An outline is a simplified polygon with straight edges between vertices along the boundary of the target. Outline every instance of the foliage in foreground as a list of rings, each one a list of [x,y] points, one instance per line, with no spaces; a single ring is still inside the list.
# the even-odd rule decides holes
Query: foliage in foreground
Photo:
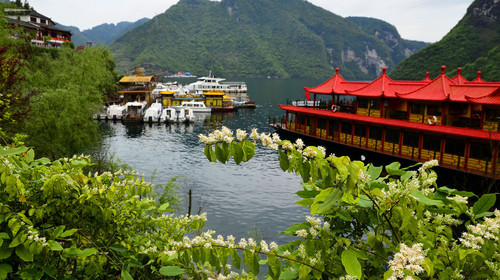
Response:
[[[168,210],[168,205],[158,203],[159,198],[152,192],[152,186],[134,173],[85,174],[91,163],[85,156],[59,160],[35,159],[33,151],[23,147],[0,149],[0,245],[0,279],[72,279],[76,278],[99,279],[233,279],[262,277],[261,266],[267,266],[267,278],[276,279],[492,279],[500,277],[498,238],[500,226],[500,211],[488,212],[495,202],[495,194],[483,195],[471,208],[467,201],[474,194],[436,186],[436,174],[430,169],[436,162],[425,163],[415,171],[403,168],[397,163],[381,168],[351,160],[347,157],[326,156],[322,147],[305,147],[299,140],[295,143],[253,131],[248,141],[246,132],[238,130],[235,139],[231,130],[224,128],[208,136],[200,135],[200,140],[206,143],[205,154],[210,161],[227,162],[231,157],[239,164],[253,158],[257,141],[270,148],[278,150],[281,168],[285,171],[294,172],[303,178],[299,204],[310,208],[311,214],[306,220],[284,230],[284,234],[296,236],[296,240],[280,246],[274,242],[257,242],[252,238],[236,240],[233,236],[223,237],[210,230],[191,237],[204,225],[204,216],[176,217],[162,214]]]

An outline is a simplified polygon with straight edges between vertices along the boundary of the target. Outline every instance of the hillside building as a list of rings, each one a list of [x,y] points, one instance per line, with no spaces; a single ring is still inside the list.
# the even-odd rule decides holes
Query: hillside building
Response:
[[[65,42],[71,41],[71,32],[67,30],[61,29],[56,27],[54,22],[49,18],[39,13],[32,9],[4,9],[8,23],[8,28],[23,28],[28,35],[32,37],[31,41],[33,45],[44,47],[49,47],[58,48]],[[19,34],[13,36],[19,37]]]

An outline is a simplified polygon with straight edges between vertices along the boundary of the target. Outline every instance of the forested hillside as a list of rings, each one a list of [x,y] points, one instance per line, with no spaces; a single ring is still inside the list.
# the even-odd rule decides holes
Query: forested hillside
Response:
[[[336,67],[341,68],[344,77],[352,79],[370,79],[380,74],[384,66],[391,69],[403,58],[418,49],[418,44],[411,48],[391,48],[371,32],[367,32],[356,23],[336,15],[302,0],[223,0],[219,2],[204,0],[180,0],[176,5],[139,27],[130,31],[110,45],[119,71],[128,73],[139,63],[151,73],[160,74],[175,73],[179,71],[189,71],[198,75],[206,74],[210,70],[220,76],[233,77],[241,76],[250,77],[309,77],[322,78],[331,76]]]
[[[405,60],[397,66],[395,70],[390,73],[391,78],[398,79],[422,79],[427,71],[431,73],[431,77],[437,76],[440,72],[440,65],[446,65],[452,75],[457,67],[463,67],[462,74],[469,79],[474,79],[478,70],[483,72],[482,78],[492,81],[496,81],[500,80],[500,68],[498,64],[500,52],[500,3],[494,0],[477,0],[472,3],[463,19],[440,41],[429,46]]]
[[[109,45],[115,40],[120,37],[128,31],[141,25],[149,20],[148,18],[143,18],[135,22],[120,22],[117,24],[113,24],[105,23],[86,30],[80,31],[79,28],[72,26],[66,26],[59,24],[57,26],[64,29],[70,30],[72,33],[72,40],[76,46],[81,45],[86,45],[86,41],[90,41],[94,43],[99,43],[105,45]]]

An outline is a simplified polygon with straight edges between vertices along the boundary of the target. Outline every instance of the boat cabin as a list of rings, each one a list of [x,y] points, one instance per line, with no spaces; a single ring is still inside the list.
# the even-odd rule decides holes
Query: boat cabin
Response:
[[[349,82],[340,77],[338,68],[335,76],[317,87],[305,88],[308,100],[313,93],[314,107],[286,105],[279,106],[286,111],[285,122],[281,127],[289,131],[361,148],[419,161],[438,160],[440,165],[500,179],[499,147],[500,141],[500,83],[486,82],[480,78],[480,71],[476,80],[468,81],[462,75],[459,68],[455,77],[449,78],[445,73],[444,65],[438,78],[430,79],[428,75],[421,81],[396,81],[387,76],[385,67],[381,76],[371,82]],[[322,107],[316,106],[317,95],[326,95],[331,100]]]

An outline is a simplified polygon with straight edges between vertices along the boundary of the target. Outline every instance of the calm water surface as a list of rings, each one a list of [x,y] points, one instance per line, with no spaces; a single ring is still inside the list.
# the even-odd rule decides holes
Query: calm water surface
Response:
[[[273,132],[268,126],[269,116],[282,116],[278,104],[284,104],[289,100],[304,99],[305,94],[303,87],[318,86],[322,81],[312,80],[241,79],[247,83],[250,97],[257,103],[257,109],[243,109],[233,113],[211,115],[190,125],[149,124],[141,125],[125,125],[110,122],[103,124],[112,131],[105,141],[105,146],[110,152],[156,184],[165,184],[171,177],[180,176],[185,178],[180,183],[182,190],[180,197],[184,199],[188,189],[193,189],[193,214],[200,210],[209,214],[205,229],[214,229],[218,234],[227,235],[231,234],[238,238],[252,236],[257,236],[269,241],[273,240],[283,242],[289,241],[286,237],[277,234],[295,222],[302,222],[307,214],[309,209],[296,205],[298,198],[294,193],[300,190],[300,179],[293,174],[285,173],[279,168],[278,154],[274,151],[258,147],[252,160],[238,166],[232,162],[225,164],[207,162],[203,152],[204,145],[197,140],[200,133],[207,134],[223,125],[228,127],[234,131],[239,128],[249,131],[254,127],[263,132]],[[192,81],[180,79],[178,83],[187,83]]]

